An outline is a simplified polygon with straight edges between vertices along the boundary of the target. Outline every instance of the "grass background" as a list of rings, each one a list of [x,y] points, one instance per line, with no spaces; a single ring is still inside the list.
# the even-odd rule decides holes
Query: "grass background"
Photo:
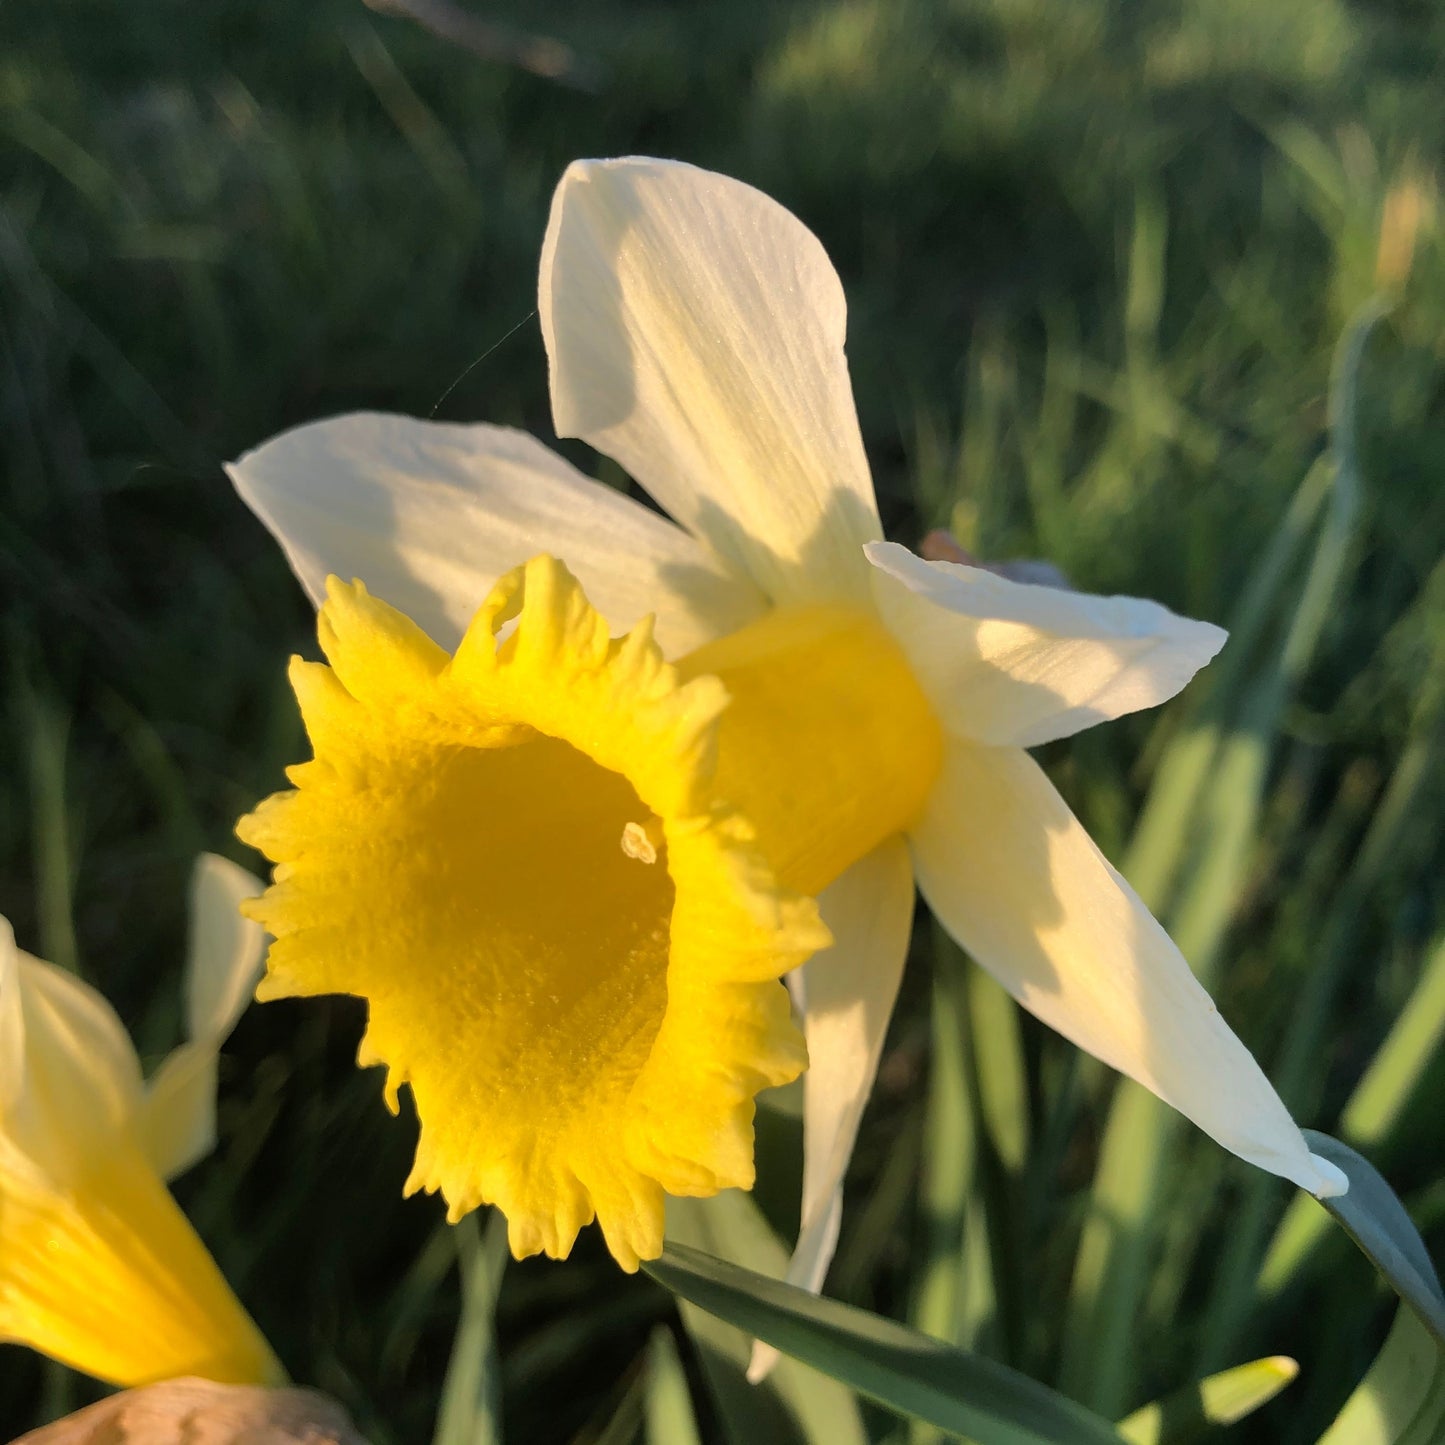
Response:
[[[102,986],[154,1060],[177,1038],[186,876],[198,848],[244,856],[229,826],[305,749],[282,671],[289,652],[314,650],[308,608],[273,546],[226,486],[218,463],[289,424],[358,406],[521,424],[551,439],[534,275],[551,186],[573,156],[646,151],[726,170],[778,196],[821,236],[849,291],[851,368],[888,534],[906,542],[945,524],[985,557],[1049,556],[1082,588],[1136,592],[1237,628],[1229,659],[1171,708],[1047,749],[1044,759],[1094,834],[1159,910],[1304,1122],[1334,1128],[1440,944],[1445,719],[1445,261],[1431,201],[1445,127],[1445,12],[1421,0],[795,0],[719,5],[581,0],[488,6],[485,18],[543,27],[581,56],[586,90],[480,57],[351,1],[5,1],[0,6],[0,592],[4,599],[0,904],[22,944]],[[1272,1351],[1297,1356],[1303,1378],[1235,1439],[1312,1441],[1369,1362],[1389,1316],[1364,1264],[1328,1244],[1267,1289],[1256,1272],[1289,1192],[1161,1121],[974,980],[920,921],[904,996],[859,1150],[833,1292],[990,1352],[1115,1414],[1217,1365]],[[360,1008],[338,1001],[251,1009],[223,1060],[222,1147],[177,1192],[294,1376],[339,1396],[378,1445],[429,1438],[458,1316],[457,1242],[435,1200],[400,1200],[413,1136],[380,1108],[378,1078],[352,1069]],[[508,1266],[497,1303],[495,1353],[506,1437],[527,1442],[629,1440],[651,1330],[677,1324],[668,1296],[644,1280],[622,1280],[592,1239],[567,1263]],[[1430,1059],[1434,1013],[1416,1001],[1427,1045],[1355,1133],[1409,1202],[1437,1252],[1445,1239],[1445,1077]],[[0,1435],[90,1399],[94,1387],[9,1347],[0,1352]],[[1381,287],[1392,309],[1368,339],[1349,400],[1359,428],[1344,484],[1328,435],[1331,356],[1346,325]],[[677,1333],[706,1439],[733,1437],[735,1418],[703,1389],[694,1345]],[[790,1186],[780,1165],[760,1201],[783,1224]],[[768,1117],[766,1147],[789,1148],[787,1120]]]

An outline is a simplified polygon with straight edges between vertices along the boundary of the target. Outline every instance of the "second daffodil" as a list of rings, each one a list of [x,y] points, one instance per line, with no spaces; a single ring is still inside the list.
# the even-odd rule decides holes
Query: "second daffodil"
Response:
[[[237,1384],[275,1384],[283,1377],[271,1351],[165,1186],[213,1148],[217,1054],[248,1001],[261,964],[261,930],[238,915],[238,903],[260,887],[248,873],[218,857],[203,855],[195,871],[186,1007],[188,1037],[146,1082],[126,1030],[102,996],[69,972],[17,950],[9,923],[0,917],[0,1340],[24,1344],[107,1382],[131,1387],[184,1375]]]
[[[1076,1043],[1153,1090],[1238,1155],[1320,1194],[1344,1187],[1333,1167],[1312,1155],[1279,1099],[1156,922],[1091,842],[1025,749],[1170,697],[1218,650],[1225,634],[1141,600],[1076,596],[917,556],[883,539],[844,360],[844,292],[819,242],[789,212],[747,185],[684,164],[638,158],[574,163],[558,186],[541,255],[539,304],[557,433],[582,438],[620,463],[673,520],[590,480],[525,433],[359,413],[293,429],[233,465],[237,490],[276,536],[315,603],[328,666],[294,661],[291,675],[316,755],[238,828],[276,863],[275,883],[252,912],[275,936],[261,996],[347,992],[370,1002],[361,1062],[387,1065],[389,1100],[408,1082],[422,1127],[410,1188],[442,1189],[455,1216],[485,1201],[506,1212],[514,1252],[564,1255],[593,1216],[625,1269],[661,1251],[664,1197],[751,1186],[753,1096],[811,1066],[805,1085],[804,1215],[790,1277],[816,1290],[837,1237],[842,1181],[899,982],[918,883],[941,923],[1029,1009]],[[780,978],[805,962],[801,1032]]]

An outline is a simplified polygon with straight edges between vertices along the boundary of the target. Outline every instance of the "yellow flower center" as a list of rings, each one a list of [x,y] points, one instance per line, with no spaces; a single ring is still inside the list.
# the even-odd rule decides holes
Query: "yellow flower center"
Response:
[[[901,650],[876,619],[847,607],[777,608],[757,622],[700,648],[677,664],[684,679],[712,675],[722,680],[731,700],[721,719],[715,790],[745,815],[779,880],[800,893],[815,895],[880,843],[906,828],[921,808],[942,764],[942,732]]]
[[[371,1013],[360,1060],[388,1065],[388,1102],[409,1083],[423,1128],[409,1188],[442,1189],[453,1217],[489,1201],[507,1214],[513,1252],[563,1255],[594,1215],[624,1268],[660,1252],[663,1192],[698,1195],[752,1183],[752,1112],[756,1092],[797,1076],[805,1056],[779,977],[830,941],[808,896],[913,818],[939,768],[939,730],[901,654],[870,617],[837,609],[778,612],[670,667],[653,644],[648,622],[615,641],[564,566],[544,555],[498,582],[452,658],[360,585],[332,581],[318,629],[330,666],[293,661],[292,674],[316,758],[290,771],[296,790],[268,798],[237,830],[277,863],[275,884],[250,910],[275,935],[261,997],[348,991],[368,998]]]

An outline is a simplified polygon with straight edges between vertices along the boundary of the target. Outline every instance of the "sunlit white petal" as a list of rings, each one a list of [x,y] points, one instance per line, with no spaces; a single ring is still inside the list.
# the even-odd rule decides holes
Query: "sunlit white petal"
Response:
[[[193,870],[190,900],[190,944],[185,978],[187,1041],[172,1052],[147,1082],[136,1118],[137,1135],[150,1162],[163,1179],[173,1179],[211,1152],[216,1142],[215,1108],[219,1050],[252,997],[263,964],[266,936],[261,927],[240,913],[241,902],[264,891],[262,882],[237,864],[213,854],[201,854]]]
[[[555,193],[541,261],[538,308],[550,360],[554,419],[559,435],[581,437],[622,464],[678,521],[747,573],[776,602],[867,597],[867,569],[858,547],[881,534],[844,356],[846,307],[841,285],[819,242],[795,217],[761,192],[729,178],[670,161],[633,158],[573,163]]]
[[[1100,853],[1040,770],[1022,751],[954,743],[948,749],[943,775],[911,838],[920,887],[944,927],[1033,1013],[1075,1043],[1146,1086],[1234,1153],[1317,1194],[1338,1192],[1343,1180],[1334,1167],[1310,1154],[1297,1126],[1251,1055],[1230,1030],[1168,936]]]
[[[764,605],[756,589],[679,528],[608,487],[586,478],[555,453],[523,432],[497,426],[444,424],[375,413],[357,413],[299,427],[274,438],[227,467],[240,495],[276,537],[312,601],[321,604],[327,575],[361,579],[373,593],[412,617],[442,646],[451,650],[499,575],[546,551],[564,560],[615,632],[622,633],[647,613],[657,613],[656,636],[668,655],[676,655],[753,619]]]
[[[814,956],[803,968],[809,1067],[804,1077],[804,1162],[800,1234],[786,1274],[787,1281],[815,1293],[821,1288],[837,1242],[842,1213],[842,1189],[864,1107],[872,1091],[907,952],[914,907],[913,870],[904,840],[894,837],[855,864],[819,896],[820,912],[834,938],[833,946]],[[764,1377],[777,1357],[777,1350],[758,1341],[748,1370],[754,1383]]]
[[[1120,596],[1104,597],[1011,581],[984,569],[922,558],[894,543],[872,543],[865,550],[875,567],[874,594],[884,619],[905,650],[946,727],[956,735],[991,745],[1032,747],[1127,713],[1157,705],[1177,693],[1219,650],[1227,635],[1215,625],[1182,617],[1151,601]]]
[[[185,1043],[170,1053],[147,1082],[144,1096],[135,1115],[136,1134],[144,1155],[161,1178],[170,1182],[212,1152],[217,1140],[215,1110],[219,1064],[218,1041],[208,1040],[200,1043]]]
[[[280,1376],[279,1366],[139,1146],[140,1067],[128,1038],[101,997],[66,971],[15,951],[8,924],[0,920],[0,1036],[15,1051],[6,1055],[0,1091],[0,1341],[27,1345],[73,1368],[120,1385],[191,1374],[237,1381],[270,1381]]]
[[[267,936],[258,924],[242,915],[239,907],[245,899],[259,895],[266,885],[247,870],[220,856],[206,853],[199,856],[192,874],[190,903],[190,942],[186,973],[187,1034],[191,1040],[225,1039],[244,1009],[250,1001],[263,964]]]
[[[136,1052],[121,1022],[104,999],[69,972],[16,950],[9,923],[0,918],[0,1039],[6,1050],[0,1069],[0,1137],[54,1178],[76,1178],[86,1168],[87,1155],[119,1131],[129,1128],[141,1096],[141,1072]]]

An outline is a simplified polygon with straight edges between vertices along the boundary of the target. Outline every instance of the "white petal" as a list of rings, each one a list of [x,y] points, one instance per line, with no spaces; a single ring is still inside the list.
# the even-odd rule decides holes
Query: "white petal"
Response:
[[[554,420],[559,435],[581,437],[622,464],[679,522],[748,574],[774,602],[868,598],[867,570],[858,548],[881,533],[844,355],[846,305],[840,282],[818,240],[781,205],[741,182],[675,162],[630,158],[573,163],[557,188],[542,254],[538,307],[550,362]]]
[[[1228,635],[1215,625],[1178,616],[1156,602],[1126,597],[1104,597],[1011,581],[980,568],[923,559],[895,543],[873,543],[864,550],[875,567],[875,597],[885,621],[906,652],[946,727],[957,736],[996,746],[1032,747],[1127,713],[1157,705],[1173,696],[1216,654]]]
[[[1253,1057],[1228,1027],[1170,939],[1118,873],[1108,864],[1035,763],[1020,751],[954,743],[948,749],[943,774],[911,838],[920,887],[939,920],[966,950],[1039,1018],[1081,1047],[1150,1089],[1239,1156],[1316,1194],[1340,1192],[1339,1170],[1308,1152],[1304,1139]]]
[[[171,1052],[148,1081],[136,1117],[136,1133],[143,1152],[161,1178],[171,1181],[210,1153],[216,1145],[215,1105],[218,1075],[218,1047],[213,1041],[184,1044]]]
[[[315,605],[324,600],[326,575],[361,579],[373,593],[403,611],[450,651],[498,576],[544,551],[567,563],[616,632],[624,632],[645,614],[657,613],[657,640],[671,657],[751,620],[765,605],[757,591],[687,534],[635,501],[587,478],[531,436],[509,428],[435,423],[391,415],[360,413],[297,427],[246,454],[226,469],[241,496],[275,536]]]
[[[141,1098],[141,1068],[130,1038],[111,1007],[98,992],[68,972],[16,950],[9,924],[0,918],[0,1041],[7,1051],[0,1072],[0,1136],[55,1179],[70,1180],[85,1170],[87,1158],[130,1125]]]
[[[219,1050],[252,998],[262,969],[266,940],[264,930],[240,913],[241,902],[262,892],[265,885],[245,869],[215,854],[200,854],[192,874],[190,947],[185,980],[188,1041],[171,1052],[147,1082],[136,1123],[143,1150],[163,1179],[172,1179],[210,1152],[216,1143],[215,1109]]]
[[[201,853],[192,874],[190,944],[186,973],[187,1034],[192,1041],[209,1041],[218,1046],[230,1033],[243,1010],[251,1000],[262,968],[266,939],[263,928],[240,913],[242,900],[260,895],[266,885],[249,872],[219,855]]]
[[[820,911],[836,942],[803,966],[809,1067],[804,1077],[804,1150],[802,1212],[799,1238],[786,1274],[787,1281],[817,1294],[821,1288],[836,1247],[842,1212],[842,1184],[855,1144],[859,1122],[873,1086],[908,947],[915,897],[911,860],[902,838],[890,839],[843,874],[819,898]],[[777,1350],[758,1341],[754,1348],[748,1376],[755,1383],[764,1377],[777,1357]]]

